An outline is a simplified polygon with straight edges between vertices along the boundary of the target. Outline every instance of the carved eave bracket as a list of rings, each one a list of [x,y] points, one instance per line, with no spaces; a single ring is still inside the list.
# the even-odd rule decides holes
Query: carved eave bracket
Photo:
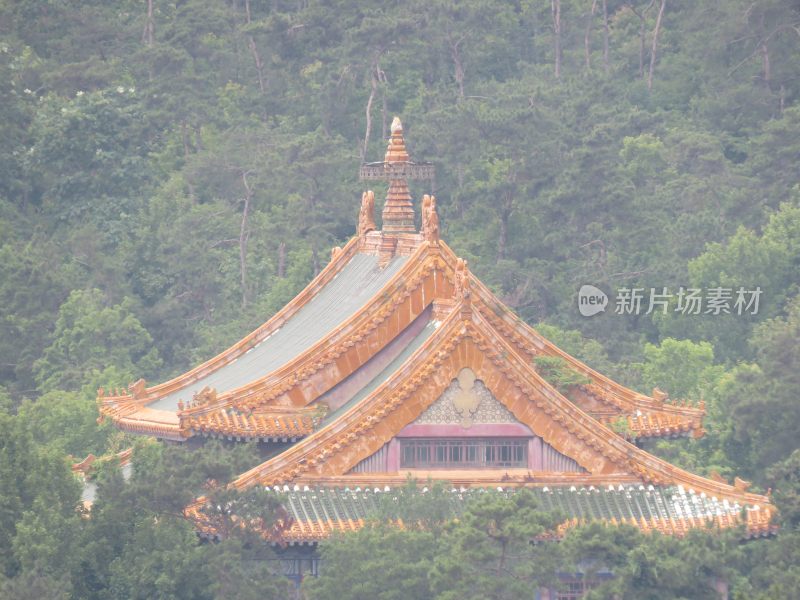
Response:
[[[454,275],[454,298],[460,307],[461,317],[464,320],[472,320],[472,296],[470,278],[471,277],[466,260],[459,258],[456,263]]]
[[[382,236],[378,252],[378,263],[381,268],[386,267],[396,253],[398,242],[398,238],[391,236]]]
[[[131,396],[135,400],[147,400],[146,382],[142,377],[136,381],[128,385],[128,390]]]
[[[471,291],[470,274],[467,261],[463,259],[459,258],[456,264],[454,276],[454,296],[456,300],[463,301],[471,298]]]
[[[134,412],[150,400],[146,390],[146,383],[144,379],[140,379],[129,385],[127,389],[114,388],[106,390],[102,387],[98,389],[96,401],[98,408],[99,416],[97,422],[102,423],[107,416],[114,424],[121,418]]]
[[[433,303],[431,318],[436,321],[443,321],[454,309],[456,305],[455,299],[451,298],[436,298]]]
[[[422,216],[422,237],[433,245],[438,245],[440,237],[440,228],[439,219],[436,206],[436,200],[435,196],[425,194],[423,197]]]
[[[190,405],[191,408],[197,408],[209,406],[216,403],[217,399],[217,390],[213,387],[207,385],[193,395],[192,401]]]
[[[662,406],[669,398],[668,393],[663,391],[658,387],[654,387],[651,394],[654,401],[658,406]]]
[[[376,229],[375,217],[374,216],[375,207],[374,192],[371,190],[367,190],[362,195],[361,207],[360,208],[357,232],[359,236],[365,236],[367,233]]]

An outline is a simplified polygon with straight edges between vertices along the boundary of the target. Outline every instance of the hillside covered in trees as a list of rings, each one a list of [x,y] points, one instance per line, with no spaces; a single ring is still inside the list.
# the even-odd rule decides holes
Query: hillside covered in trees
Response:
[[[739,545],[733,537],[689,542],[644,539],[626,531],[586,530],[561,546],[566,562],[594,548],[617,570],[620,597],[641,598],[643,588],[662,587],[666,598],[695,597],[666,583],[680,577],[725,577],[741,598],[792,598],[798,594],[800,523],[800,178],[800,8],[790,0],[621,0],[339,2],[259,0],[0,0],[0,472],[0,598],[135,598],[283,597],[283,582],[252,540],[234,537],[220,545],[200,545],[179,511],[210,479],[224,481],[259,459],[254,448],[207,447],[197,454],[141,443],[130,482],[111,469],[100,478],[98,499],[90,520],[74,512],[80,493],[67,459],[122,450],[133,442],[97,421],[96,388],[124,387],[138,377],[161,382],[210,357],[268,319],[326,264],[331,248],[353,236],[363,183],[357,180],[360,162],[381,160],[393,115],[402,116],[411,155],[437,164],[434,188],[442,221],[442,237],[518,314],[567,351],[637,390],[664,389],[673,400],[705,401],[707,434],[702,440],[662,441],[647,448],[698,473],[745,477],[761,490],[771,488],[784,524],[779,539]],[[395,542],[387,564],[463,547],[495,507],[476,507],[474,518],[436,539],[422,530]],[[577,291],[587,283],[613,294],[622,289],[644,289],[642,311],[607,311],[588,319],[578,311]],[[409,569],[426,584],[406,597],[446,597],[458,569],[444,561],[409,561]],[[363,532],[361,567],[343,539],[339,571],[364,576],[392,531]],[[730,310],[680,311],[679,289],[731,290]],[[344,597],[350,583],[321,578],[307,590],[314,598]],[[733,302],[739,289],[760,291],[758,306],[739,314]],[[665,306],[648,307],[648,293],[674,293]],[[659,574],[653,564],[663,552],[673,559]],[[374,185],[379,211],[384,188]]]

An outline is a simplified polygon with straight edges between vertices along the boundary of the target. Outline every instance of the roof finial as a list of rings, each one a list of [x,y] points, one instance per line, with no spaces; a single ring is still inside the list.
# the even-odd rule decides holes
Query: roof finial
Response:
[[[399,117],[395,116],[391,125],[391,135],[385,156],[385,162],[390,163],[409,162],[409,156],[406,150],[404,142],[402,124]]]

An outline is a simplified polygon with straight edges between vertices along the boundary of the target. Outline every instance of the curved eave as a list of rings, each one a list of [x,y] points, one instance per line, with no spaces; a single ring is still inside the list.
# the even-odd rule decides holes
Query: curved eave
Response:
[[[201,415],[184,420],[180,425],[191,437],[196,435],[237,440],[255,440],[279,442],[294,442],[312,433],[316,426],[315,410],[301,410],[242,414],[220,410],[213,413]]]
[[[689,437],[698,438],[704,434],[704,429],[696,421],[662,413],[647,413],[638,415],[629,415],[625,414],[620,416],[596,418],[622,436],[629,440],[651,438],[674,438]],[[619,423],[622,418],[622,429],[618,429],[615,425]]]
[[[606,452],[617,454],[630,468],[629,473],[639,476],[644,482],[654,484],[684,486],[692,492],[705,493],[710,496],[756,506],[771,507],[768,497],[758,494],[748,493],[731,485],[702,477],[679,468],[637,447],[620,436],[608,427],[594,419],[562,395],[542,378],[535,370],[511,345],[506,342],[501,333],[495,330],[487,320],[481,330],[491,338],[490,343],[498,348],[505,347],[504,358],[513,364],[525,381],[546,394],[561,413],[559,420],[570,421],[577,427],[571,431],[581,439],[594,439],[602,444]]]
[[[159,438],[182,442],[185,438],[180,430],[177,415],[166,411],[160,411],[142,407],[132,414],[116,418],[112,417],[112,421],[117,428],[131,433],[154,436]]]
[[[293,388],[305,384],[312,375],[323,367],[333,362],[350,348],[366,339],[381,323],[393,317],[406,298],[420,287],[428,272],[435,270],[427,244],[419,245],[400,270],[361,307],[323,338],[281,367],[238,388],[227,391],[219,396],[218,401],[210,410],[231,407],[247,411],[266,404],[279,395],[290,394]],[[411,312],[411,320],[424,310],[435,298],[435,292],[423,301]],[[364,356],[365,360],[389,341],[388,337],[380,344],[374,344]],[[204,406],[196,409],[187,409],[184,414],[188,416],[205,412]],[[347,375],[326,382],[326,387],[332,387]]]
[[[415,241],[409,257],[384,285],[377,290],[364,304],[321,339],[280,367],[240,387],[220,394],[214,402],[205,405],[189,406],[176,412],[153,408],[158,398],[134,399],[129,396],[100,398],[100,412],[120,427],[130,431],[162,437],[168,430],[171,439],[179,437],[172,429],[177,417],[180,438],[186,438],[196,434],[229,437],[233,439],[299,439],[314,430],[307,423],[295,431],[273,433],[252,411],[280,396],[299,410],[358,368],[402,330],[406,324],[427,308],[437,295],[450,292],[449,281],[437,273],[437,265],[441,263],[438,252],[430,252],[427,242]],[[348,246],[354,248],[365,243],[365,238],[355,238]]]
[[[204,363],[166,382],[145,389],[143,395],[137,399],[126,393],[113,393],[99,397],[98,401],[105,404],[114,403],[119,404],[133,402],[141,406],[153,403],[165,396],[188,386],[243,355],[278,329],[301,308],[323,287],[335,277],[359,250],[359,237],[354,237],[344,247],[301,292],[265,323],[233,345]]]
[[[700,407],[664,403],[643,394],[633,391],[605,376],[559,348],[523,321],[482,283],[477,278],[472,277],[472,288],[477,297],[477,306],[492,325],[510,339],[518,350],[530,357],[543,354],[562,358],[572,370],[589,378],[592,383],[587,387],[604,401],[617,408],[624,414],[636,416],[637,412],[663,415],[667,417],[680,417],[681,421],[688,423],[692,429],[701,429],[705,410]],[[453,269],[458,257],[444,242],[440,242],[444,258]]]

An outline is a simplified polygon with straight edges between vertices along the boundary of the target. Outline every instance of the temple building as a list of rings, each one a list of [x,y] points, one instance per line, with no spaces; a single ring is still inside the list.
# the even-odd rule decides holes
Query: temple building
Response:
[[[519,318],[471,273],[465,260],[458,257],[441,238],[435,196],[423,195],[419,231],[407,181],[432,178],[433,165],[410,161],[399,119],[393,120],[385,161],[361,166],[362,180],[388,180],[388,190],[378,229],[373,191],[363,193],[355,238],[332,250],[330,262],[292,301],[259,328],[213,358],[170,381],[150,387],[141,379],[124,391],[99,392],[99,412],[122,430],[179,442],[206,437],[254,440],[280,448],[272,458],[238,477],[232,485],[240,489],[264,485],[283,495],[290,520],[280,534],[283,543],[313,546],[334,531],[359,528],[376,496],[403,487],[408,478],[445,480],[459,498],[468,498],[473,488],[532,488],[545,509],[561,509],[574,523],[596,520],[679,534],[692,528],[744,526],[751,537],[772,532],[774,509],[767,496],[747,492],[748,482],[699,477],[652,455],[636,445],[643,438],[703,435],[704,404],[674,403],[658,389],[649,397],[614,382],[558,348]],[[537,372],[536,357],[556,357],[585,381],[562,394]]]

